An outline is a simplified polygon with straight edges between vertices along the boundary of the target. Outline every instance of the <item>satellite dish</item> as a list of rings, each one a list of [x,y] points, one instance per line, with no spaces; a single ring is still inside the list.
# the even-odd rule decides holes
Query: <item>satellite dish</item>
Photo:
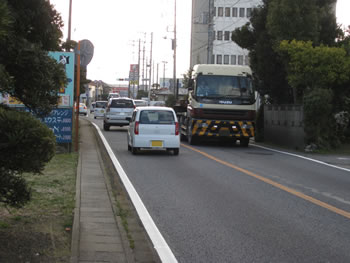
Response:
[[[94,52],[94,47],[91,41],[85,39],[80,41],[80,62],[81,66],[85,67],[91,62]],[[74,50],[75,54],[77,54],[78,49],[78,45],[77,45]],[[75,63],[77,60],[76,58]]]

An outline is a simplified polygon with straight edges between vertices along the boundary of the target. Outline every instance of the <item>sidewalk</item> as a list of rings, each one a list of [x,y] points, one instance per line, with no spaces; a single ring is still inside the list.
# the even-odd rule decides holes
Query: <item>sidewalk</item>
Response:
[[[72,238],[72,248],[71,263],[80,262],[114,262],[118,263],[130,261],[124,248],[121,233],[115,218],[105,180],[99,157],[98,146],[93,132],[93,128],[88,121],[80,121],[80,152],[77,176],[76,195],[76,205],[74,219]]]

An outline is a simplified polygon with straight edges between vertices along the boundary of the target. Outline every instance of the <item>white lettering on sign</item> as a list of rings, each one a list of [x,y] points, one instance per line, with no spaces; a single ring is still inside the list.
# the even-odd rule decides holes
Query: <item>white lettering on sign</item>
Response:
[[[232,101],[219,101],[219,104],[233,104]]]

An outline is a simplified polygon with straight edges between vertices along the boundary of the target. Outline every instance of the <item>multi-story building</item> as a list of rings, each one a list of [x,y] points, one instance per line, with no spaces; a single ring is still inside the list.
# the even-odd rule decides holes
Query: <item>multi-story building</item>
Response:
[[[191,55],[190,66],[197,64],[222,64],[245,65],[249,65],[248,50],[241,48],[231,40],[231,35],[234,30],[241,27],[248,22],[253,8],[262,4],[262,0],[192,0],[192,21],[191,44]],[[337,1],[333,0],[335,2],[331,5],[331,9],[335,15]]]
[[[242,26],[248,22],[253,8],[261,4],[261,0],[192,0],[192,21],[191,44],[191,67],[196,64],[230,64],[245,65],[249,64],[248,51],[241,48],[231,40],[232,31]]]

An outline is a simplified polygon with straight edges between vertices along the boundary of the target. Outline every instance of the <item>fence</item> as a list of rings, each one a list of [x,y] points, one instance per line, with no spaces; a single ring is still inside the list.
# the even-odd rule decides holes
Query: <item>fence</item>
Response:
[[[271,143],[295,149],[305,149],[305,136],[303,118],[303,107],[300,105],[264,105],[264,140]]]

